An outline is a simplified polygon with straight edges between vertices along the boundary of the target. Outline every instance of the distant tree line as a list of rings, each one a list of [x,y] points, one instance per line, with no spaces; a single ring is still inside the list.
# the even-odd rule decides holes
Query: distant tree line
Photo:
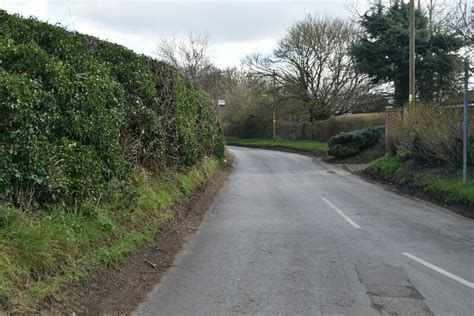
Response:
[[[370,1],[371,7],[364,13],[355,13],[355,19],[324,18],[308,15],[288,28],[271,54],[265,55],[257,52],[248,56],[243,60],[241,69],[217,69],[210,58],[207,37],[191,36],[185,41],[167,40],[161,42],[157,51],[158,56],[181,68],[191,81],[205,90],[211,99],[226,98],[227,106],[219,111],[224,125],[246,131],[256,128],[267,130],[258,134],[265,137],[271,123],[271,106],[276,105],[279,118],[291,121],[315,121],[349,113],[382,110],[392,99],[392,104],[402,106],[408,101],[409,19],[409,4],[400,0],[382,1]],[[462,58],[472,58],[473,40],[472,29],[467,18],[469,9],[462,0],[418,0],[416,11],[416,70],[417,86],[416,95],[419,100],[441,104],[458,98],[462,88]]]

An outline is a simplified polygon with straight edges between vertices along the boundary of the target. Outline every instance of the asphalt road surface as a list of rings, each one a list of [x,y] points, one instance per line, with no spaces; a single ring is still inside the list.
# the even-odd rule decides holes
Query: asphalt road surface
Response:
[[[433,205],[399,195],[381,186],[367,182],[341,169],[302,155],[273,151],[230,147],[236,162],[236,168],[206,216],[199,230],[178,256],[174,266],[135,313],[139,315],[292,314],[317,315],[384,315],[388,314],[411,315],[474,315],[474,222]]]

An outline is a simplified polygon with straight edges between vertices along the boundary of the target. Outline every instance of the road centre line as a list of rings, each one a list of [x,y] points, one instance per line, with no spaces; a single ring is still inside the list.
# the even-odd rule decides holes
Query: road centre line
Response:
[[[360,229],[361,229],[361,227],[345,214],[336,206],[328,200],[324,198],[320,198],[335,211],[351,225],[355,228]]]
[[[425,266],[433,270],[450,278],[458,282],[471,288],[474,288],[474,283],[468,281],[449,272],[430,263],[413,255],[409,253],[403,252],[401,254]]]

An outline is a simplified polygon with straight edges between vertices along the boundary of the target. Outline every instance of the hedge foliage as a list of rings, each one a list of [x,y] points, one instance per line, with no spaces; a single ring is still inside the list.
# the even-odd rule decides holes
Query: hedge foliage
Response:
[[[348,133],[342,133],[332,137],[329,139],[328,146],[329,150],[328,151],[329,155],[333,156],[337,158],[346,158],[354,156],[358,154],[364,150],[369,148],[376,144],[380,139],[384,132],[384,128],[369,127],[369,128]]]
[[[415,105],[408,105],[403,108],[403,119],[400,126],[400,133],[398,142],[397,155],[403,158],[410,158],[428,165],[441,165],[445,164],[454,167],[462,167],[463,134],[463,109],[459,107],[444,106],[428,103],[422,103],[420,102]],[[471,137],[470,145],[474,145]],[[471,158],[469,164],[473,163]]]
[[[190,167],[205,156],[223,157],[224,152],[223,137],[217,118],[202,92],[192,86],[178,70],[167,64],[133,52],[121,46],[32,19],[24,19],[0,10],[0,200],[29,209],[51,205],[76,205],[86,199],[96,201],[102,200],[118,190],[133,192],[132,169],[138,166],[155,173],[169,167]]]
[[[341,133],[345,133],[368,128],[372,126],[385,126],[385,113],[362,113],[346,115],[335,116],[323,121],[307,122],[294,122],[278,121],[277,132],[279,137],[286,139],[299,139],[313,140],[327,142],[332,137]]]

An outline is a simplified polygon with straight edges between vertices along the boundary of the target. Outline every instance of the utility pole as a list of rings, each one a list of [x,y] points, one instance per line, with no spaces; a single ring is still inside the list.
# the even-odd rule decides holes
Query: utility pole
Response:
[[[275,82],[276,78],[276,73],[277,72],[273,71],[273,95],[272,114],[272,140],[275,141],[276,139],[276,86]]]
[[[464,93],[464,109],[463,132],[463,183],[467,183],[468,179],[468,162],[469,154],[468,156],[469,143],[468,138],[469,140],[469,132],[468,99],[469,72],[469,65],[467,57],[464,63],[465,72]]]
[[[415,102],[416,91],[415,90],[415,32],[416,28],[415,23],[415,0],[410,0],[410,11],[409,44],[409,99],[408,101],[410,104]]]

